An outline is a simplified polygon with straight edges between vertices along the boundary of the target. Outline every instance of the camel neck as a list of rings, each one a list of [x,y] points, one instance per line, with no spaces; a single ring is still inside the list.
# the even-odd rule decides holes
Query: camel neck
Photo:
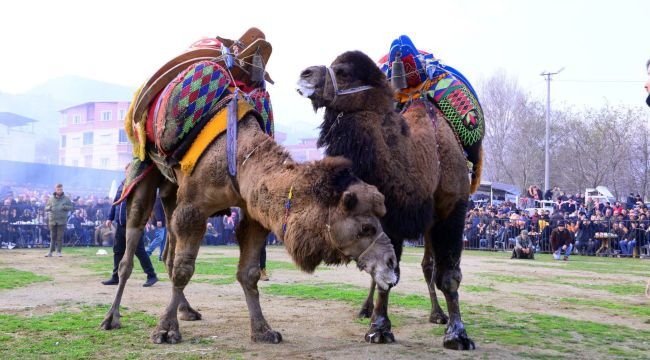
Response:
[[[245,146],[237,153],[240,164],[237,177],[240,188],[240,193],[247,207],[247,211],[252,217],[266,228],[281,236],[283,224],[285,223],[285,208],[293,185],[293,196],[300,196],[300,191],[295,188],[300,176],[300,166],[296,164],[286,152],[271,139],[267,137],[256,143]],[[295,211],[296,207],[300,207],[300,201],[292,201],[290,211]]]

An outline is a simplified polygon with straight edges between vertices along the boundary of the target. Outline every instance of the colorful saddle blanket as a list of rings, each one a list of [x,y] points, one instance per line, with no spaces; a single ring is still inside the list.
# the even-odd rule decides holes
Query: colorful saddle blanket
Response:
[[[402,35],[392,43],[389,53],[379,60],[379,66],[389,79],[392,74],[392,63],[399,52],[404,65],[408,88],[397,92],[396,99],[402,106],[415,98],[424,96],[434,103],[450,122],[458,136],[464,148],[471,147],[481,141],[484,135],[484,115],[477,95],[469,81],[458,71],[452,67],[441,64],[439,60],[434,58],[433,54],[417,50],[408,36]]]
[[[229,74],[220,64],[212,61],[200,61],[189,66],[165,87],[151,102],[145,115],[147,119],[133,120],[133,109],[135,101],[131,103],[125,122],[125,127],[134,148],[134,159],[127,171],[123,194],[118,203],[127,197],[130,192],[155,166],[171,181],[175,182],[172,166],[179,164],[182,171],[187,174],[191,174],[197,161],[210,144],[221,134],[225,132],[228,114],[228,104],[232,101],[237,101],[236,112],[237,121],[243,119],[246,115],[251,113],[256,116],[262,129],[272,137],[274,132],[273,115],[269,93],[263,88],[257,88],[249,93],[244,93],[236,87]],[[234,100],[234,92],[238,91],[238,100]],[[134,95],[137,100],[139,91]]]

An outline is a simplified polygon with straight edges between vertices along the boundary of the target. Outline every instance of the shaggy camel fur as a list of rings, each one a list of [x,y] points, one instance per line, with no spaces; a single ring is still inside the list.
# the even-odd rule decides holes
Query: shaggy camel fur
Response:
[[[397,280],[394,268],[397,262],[390,240],[383,232],[379,218],[385,214],[384,198],[375,187],[362,182],[352,175],[349,161],[342,158],[328,158],[316,163],[296,164],[285,151],[261,130],[256,117],[249,114],[239,124],[238,139],[236,187],[229,176],[226,155],[225,136],[220,136],[203,154],[191,175],[185,176],[178,168],[174,169],[178,184],[170,184],[156,168],[132,191],[127,200],[127,249],[119,268],[120,283],[115,300],[102,325],[105,330],[119,327],[119,306],[125,284],[132,270],[134,251],[153,206],[158,188],[168,221],[169,245],[165,250],[165,263],[173,285],[171,300],[151,336],[154,343],[175,343],[181,340],[177,315],[186,320],[198,320],[202,316],[190,307],[183,293],[194,271],[194,265],[204,234],[208,217],[234,206],[240,207],[244,215],[237,232],[240,254],[237,277],[244,290],[251,320],[251,338],[255,341],[278,343],[283,339],[279,332],[273,331],[264,318],[260,305],[257,284],[260,277],[259,256],[269,231],[273,231],[284,243],[296,264],[304,271],[312,272],[319,263],[338,264],[356,260],[359,268],[370,272],[381,288],[390,288]],[[285,220],[285,205],[289,191],[293,186],[293,198],[286,222],[286,234],[282,231]]]
[[[400,115],[394,110],[393,92],[383,73],[367,55],[357,51],[341,54],[330,67],[316,66],[308,68],[301,73],[298,88],[299,92],[310,99],[315,110],[322,107],[326,108],[318,145],[325,147],[327,156],[344,156],[352,160],[354,173],[363,180],[378,187],[386,198],[387,213],[382,219],[382,225],[391,239],[399,261],[404,239],[413,239],[424,233],[425,241],[425,252],[422,262],[422,267],[432,303],[430,321],[436,323],[448,323],[443,344],[448,349],[475,349],[473,341],[468,337],[461,319],[458,296],[458,290],[461,280],[460,260],[464,219],[470,187],[466,159],[453,131],[447,121],[434,115],[433,105],[425,100],[417,101]],[[382,343],[395,341],[387,313],[389,290],[377,288],[378,298],[371,315],[372,322],[365,341]],[[447,298],[449,320],[440,307],[435,292],[434,282]],[[369,295],[359,316],[369,316],[373,307],[374,280]]]

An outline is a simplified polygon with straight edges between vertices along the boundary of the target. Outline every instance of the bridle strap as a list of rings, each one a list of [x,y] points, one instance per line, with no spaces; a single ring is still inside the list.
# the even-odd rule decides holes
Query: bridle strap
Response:
[[[350,259],[357,260],[361,259],[369,250],[369,249],[373,247],[377,241],[384,233],[384,232],[379,233],[374,239],[370,245],[357,257],[347,256],[334,241],[331,233],[330,216],[331,206],[328,210],[328,219],[326,224],[326,228],[328,235],[330,243],[337,251],[342,257]]]
[[[361,86],[343,90],[340,90],[338,87],[335,75],[333,70],[329,67],[324,66],[329,74],[332,83],[334,95],[332,102],[336,101],[336,97],[340,95],[344,95],[356,93],[368,90],[373,88],[372,86],[366,85]],[[327,83],[327,77],[325,80],[325,86]]]

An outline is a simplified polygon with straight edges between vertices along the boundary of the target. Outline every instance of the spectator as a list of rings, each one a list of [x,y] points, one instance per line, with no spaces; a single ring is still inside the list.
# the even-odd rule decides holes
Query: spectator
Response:
[[[557,228],[552,231],[550,240],[551,246],[551,251],[553,252],[553,256],[555,260],[560,260],[562,252],[564,250],[564,255],[563,260],[568,261],[570,256],[573,249],[573,238],[570,232],[566,228],[566,224],[564,220],[563,220],[558,223]]]
[[[103,285],[115,285],[119,284],[119,273],[118,275],[119,264],[123,257],[126,249],[126,226],[127,218],[126,213],[127,201],[125,200],[117,205],[112,206],[107,222],[107,226],[112,226],[114,221],[116,226],[115,240],[113,248],[114,256],[114,265],[112,275],[110,279],[102,282]],[[135,253],[144,271],[147,275],[147,280],[142,287],[150,287],[158,281],[156,274],[150,259],[145,250],[143,241],[144,237],[142,235],[138,241]],[[124,186],[123,180],[116,194],[114,201],[120,199]]]
[[[206,226],[205,241],[206,245],[218,245],[217,241],[218,237],[218,234],[212,223],[208,222]]]
[[[153,240],[149,245],[146,251],[147,255],[151,256],[155,249],[159,247],[160,248],[158,260],[162,262],[162,257],[166,241],[166,229],[163,225],[163,221],[156,221],[156,226]]]
[[[235,225],[232,213],[228,216],[223,216],[223,230],[224,240],[227,245],[235,244],[233,243],[235,242],[234,231]]]
[[[523,230],[520,235],[516,237],[516,241],[511,258],[524,259],[534,259],[534,250],[532,242],[528,235],[528,230]]]
[[[68,213],[73,209],[73,205],[70,199],[63,193],[63,184],[56,184],[55,191],[48,201],[45,210],[48,215],[48,222],[51,238],[49,251],[44,257],[51,257],[56,248],[57,256],[61,257],[61,255],[63,236],[67,226]]]
[[[105,222],[98,226],[95,230],[94,238],[94,242],[96,246],[112,246],[114,242],[115,231],[114,227]]]

